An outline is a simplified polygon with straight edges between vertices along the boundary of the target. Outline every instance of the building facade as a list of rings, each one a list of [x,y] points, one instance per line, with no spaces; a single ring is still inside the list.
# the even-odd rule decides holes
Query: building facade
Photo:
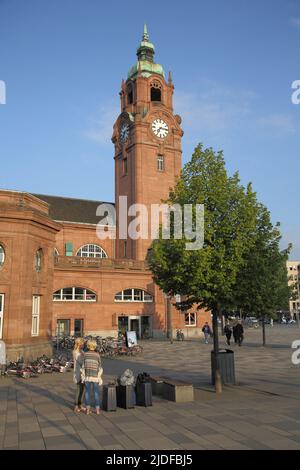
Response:
[[[289,286],[293,286],[293,290],[294,294],[292,299],[290,299],[289,304],[289,311],[292,319],[298,318],[297,316],[300,312],[300,261],[294,261],[290,260],[292,261],[287,261],[288,281]]]
[[[129,226],[133,222],[132,204],[139,204],[150,231],[151,221],[151,208],[166,198],[180,173],[181,165],[181,118],[173,111],[173,95],[174,89],[171,73],[165,81],[163,67],[154,61],[154,49],[146,28],[137,51],[137,62],[130,70],[126,81],[122,81],[120,96],[120,113],[113,127],[112,141],[114,146],[115,176],[115,203],[110,205],[116,209],[116,222],[108,221],[97,209],[104,202],[0,190],[0,338],[7,343],[8,357],[31,356],[49,352],[50,346],[49,339],[56,334],[116,336],[118,331],[135,330],[139,338],[168,336],[171,329],[182,328],[187,337],[199,336],[204,322],[210,320],[210,312],[193,310],[183,313],[177,310],[153,281],[151,273],[147,266],[146,257],[152,242],[151,238],[132,238],[124,236],[124,225]]]

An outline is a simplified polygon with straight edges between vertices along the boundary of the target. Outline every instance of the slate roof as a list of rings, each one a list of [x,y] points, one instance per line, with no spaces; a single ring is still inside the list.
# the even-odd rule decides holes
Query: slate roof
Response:
[[[96,216],[96,211],[98,206],[104,202],[102,201],[98,201],[56,196],[37,194],[32,195],[46,202],[50,205],[49,210],[49,215],[53,220],[92,224],[97,224],[102,219],[98,216]],[[107,203],[113,205],[113,203]]]

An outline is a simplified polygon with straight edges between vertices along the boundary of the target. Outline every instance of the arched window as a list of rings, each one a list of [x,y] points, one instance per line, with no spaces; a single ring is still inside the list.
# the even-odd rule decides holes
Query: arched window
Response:
[[[102,258],[107,258],[107,254],[106,253],[100,246],[93,244],[88,244],[83,246],[77,251],[77,252],[76,256],[83,257]]]
[[[133,102],[133,91],[132,86],[130,83],[127,88],[127,100],[128,104],[132,104]]]
[[[151,83],[151,90],[150,88],[151,94],[151,101],[161,101],[161,83],[158,81],[156,80]]]
[[[0,245],[0,267],[3,266],[5,259],[5,253],[4,249],[2,245]]]
[[[42,249],[38,249],[35,254],[35,270],[38,272],[40,272],[42,268],[42,253],[43,255]]]
[[[53,300],[56,301],[96,301],[97,298],[96,293],[88,289],[83,288],[79,287],[67,287],[54,292],[53,296]]]
[[[143,290],[139,289],[130,288],[117,293],[114,300],[117,302],[153,302],[153,296],[147,292]]]

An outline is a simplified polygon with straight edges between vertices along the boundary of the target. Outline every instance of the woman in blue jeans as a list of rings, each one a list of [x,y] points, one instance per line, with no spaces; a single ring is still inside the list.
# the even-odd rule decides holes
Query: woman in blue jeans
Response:
[[[85,385],[85,393],[86,411],[87,415],[91,415],[91,405],[92,397],[94,398],[96,409],[96,414],[99,415],[100,413],[100,404],[101,400],[100,385],[102,385],[102,376],[103,370],[101,366],[101,360],[100,356],[98,352],[96,352],[97,343],[92,340],[88,340],[87,345],[88,351],[84,353],[83,358],[82,374],[81,378]]]

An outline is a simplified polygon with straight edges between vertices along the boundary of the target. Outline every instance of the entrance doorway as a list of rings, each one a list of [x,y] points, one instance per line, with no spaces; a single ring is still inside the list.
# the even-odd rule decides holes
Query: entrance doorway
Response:
[[[141,338],[144,339],[149,339],[151,335],[150,331],[151,331],[150,321],[150,317],[148,316],[142,316],[141,319]]]
[[[57,319],[57,335],[60,336],[69,336],[70,334],[70,320],[59,319],[58,321]]]
[[[148,339],[151,335],[151,331],[150,316],[127,316],[123,315],[118,317],[118,329],[123,335],[127,331],[135,331],[138,339]]]
[[[83,330],[84,332],[83,326],[84,322],[83,319],[75,319],[74,322],[74,336],[77,337],[83,337]]]
[[[129,331],[135,331],[136,333],[137,339],[141,338],[140,337],[140,318],[129,317]]]
[[[118,319],[118,331],[122,333],[122,335],[125,335],[126,331],[128,331],[128,317],[126,316],[119,316]]]

